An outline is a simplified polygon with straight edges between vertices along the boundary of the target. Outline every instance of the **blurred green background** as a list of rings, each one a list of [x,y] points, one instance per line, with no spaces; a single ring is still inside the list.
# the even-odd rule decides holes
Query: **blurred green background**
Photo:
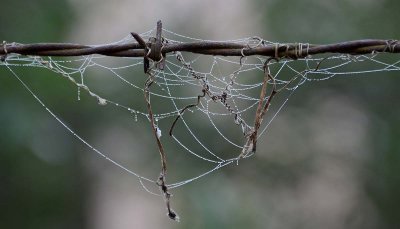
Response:
[[[27,93],[4,66],[0,66],[0,228],[115,228],[349,228],[396,228],[400,223],[400,107],[398,103],[400,96],[400,72],[385,72],[349,77],[336,77],[327,81],[310,83],[298,90],[264,136],[253,159],[241,161],[238,166],[227,167],[207,177],[173,191],[173,207],[181,216],[183,222],[176,224],[165,216],[164,204],[161,198],[145,193],[137,180],[97,156],[69,134]],[[165,27],[178,33],[200,38],[225,40],[256,35],[271,41],[325,43],[368,38],[397,39],[400,35],[395,25],[399,18],[400,2],[392,0],[372,1],[349,0],[329,1],[310,0],[302,1],[255,0],[245,1],[120,1],[34,0],[30,1],[1,0],[0,39],[10,42],[32,43],[45,42],[109,43],[128,35],[130,31],[143,32],[153,27],[158,19],[162,19]],[[104,108],[104,113],[95,110],[95,101],[85,95],[80,102],[76,98],[76,88],[64,79],[46,70],[22,68],[16,70],[52,110],[89,141],[136,171],[145,171],[148,176],[157,177],[159,162],[157,156],[151,157],[156,149],[152,140],[145,137],[149,130],[146,122],[126,125],[133,120],[118,116],[118,110]],[[191,177],[197,164],[193,161],[178,161]],[[108,86],[105,90],[118,96],[127,96],[125,92]],[[142,97],[133,99],[132,104],[144,102]],[[400,59],[398,55],[393,55],[392,60]]]

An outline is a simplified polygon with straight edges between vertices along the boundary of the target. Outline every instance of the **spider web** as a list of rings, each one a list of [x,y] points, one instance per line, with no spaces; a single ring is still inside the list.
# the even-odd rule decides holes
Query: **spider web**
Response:
[[[166,64],[163,70],[152,67],[154,82],[150,88],[150,97],[158,136],[165,145],[169,168],[173,168],[175,180],[167,185],[169,189],[180,187],[212,173],[228,165],[240,163],[240,159],[252,157],[254,153],[247,143],[254,128],[254,122],[259,103],[266,104],[271,97],[274,89],[278,91],[260,124],[256,138],[262,141],[269,126],[291,97],[302,85],[312,81],[322,81],[339,76],[351,76],[400,70],[399,60],[393,60],[386,54],[373,54],[356,56],[337,54],[314,56],[293,60],[267,61],[267,58],[258,56],[238,57],[225,57],[176,52],[166,55]],[[53,118],[57,120],[67,131],[101,157],[123,170],[137,177],[145,190],[156,195],[145,183],[157,184],[156,176],[151,177],[143,175],[138,171],[128,168],[124,162],[114,160],[111,152],[104,152],[90,143],[55,114],[22,79],[15,69],[26,67],[46,69],[72,82],[77,88],[77,101],[88,95],[96,99],[99,105],[111,107],[116,110],[127,113],[136,121],[131,123],[133,132],[137,123],[146,123],[150,132],[150,118],[143,99],[145,79],[143,72],[143,58],[119,58],[94,55],[75,58],[63,58],[28,56],[9,54],[0,65],[8,69]],[[185,36],[163,29],[164,39],[170,43],[206,40]],[[253,47],[275,43],[252,37],[229,41]],[[181,166],[183,160],[198,161],[199,167],[195,174],[185,173],[185,166]],[[267,83],[265,96],[260,98],[266,71],[270,73]],[[121,44],[136,42],[130,35],[113,44]],[[141,34],[144,39],[148,39],[154,35],[154,29]],[[129,96],[121,97],[115,96],[115,90],[124,90]]]

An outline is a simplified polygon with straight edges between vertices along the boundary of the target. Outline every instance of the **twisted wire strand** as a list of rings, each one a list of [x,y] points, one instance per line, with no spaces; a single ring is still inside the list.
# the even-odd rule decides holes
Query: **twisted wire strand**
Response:
[[[278,43],[253,47],[249,48],[247,44],[240,44],[231,42],[204,41],[180,43],[165,43],[160,53],[165,54],[179,51],[182,52],[189,52],[207,55],[232,56],[247,56],[256,55],[279,58],[302,58],[311,55],[327,53],[341,53],[345,54],[358,55],[381,52],[392,53],[400,53],[399,40],[363,39],[330,44],[324,44],[320,45],[307,43],[303,47],[302,43]],[[24,55],[47,56],[81,56],[97,54],[106,56],[125,57],[143,57],[147,55],[143,49],[142,45],[136,42],[124,44],[113,44],[92,46],[86,45],[67,43],[36,43],[30,44],[10,43],[4,42],[0,49],[0,55],[5,56],[12,53]]]

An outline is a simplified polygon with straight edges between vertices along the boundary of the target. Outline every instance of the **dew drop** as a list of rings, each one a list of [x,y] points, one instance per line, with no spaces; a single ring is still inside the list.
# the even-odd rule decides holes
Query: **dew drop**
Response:
[[[77,94],[77,100],[80,101],[80,90],[81,92],[80,87],[78,87]]]
[[[158,139],[160,139],[162,135],[162,132],[160,128],[156,127],[156,134]]]
[[[102,105],[107,105],[107,103],[106,99],[105,99],[98,97],[98,104],[104,106]]]

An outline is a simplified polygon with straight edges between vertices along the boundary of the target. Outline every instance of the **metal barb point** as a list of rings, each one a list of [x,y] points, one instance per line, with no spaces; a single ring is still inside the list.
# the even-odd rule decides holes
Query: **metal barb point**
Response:
[[[162,33],[162,23],[160,19],[157,23],[156,34],[156,35],[155,39],[152,39],[150,45],[150,53],[148,56],[149,58],[155,62],[156,62],[156,67],[161,70],[165,69],[164,68],[165,62],[165,54],[162,53],[163,44]]]

